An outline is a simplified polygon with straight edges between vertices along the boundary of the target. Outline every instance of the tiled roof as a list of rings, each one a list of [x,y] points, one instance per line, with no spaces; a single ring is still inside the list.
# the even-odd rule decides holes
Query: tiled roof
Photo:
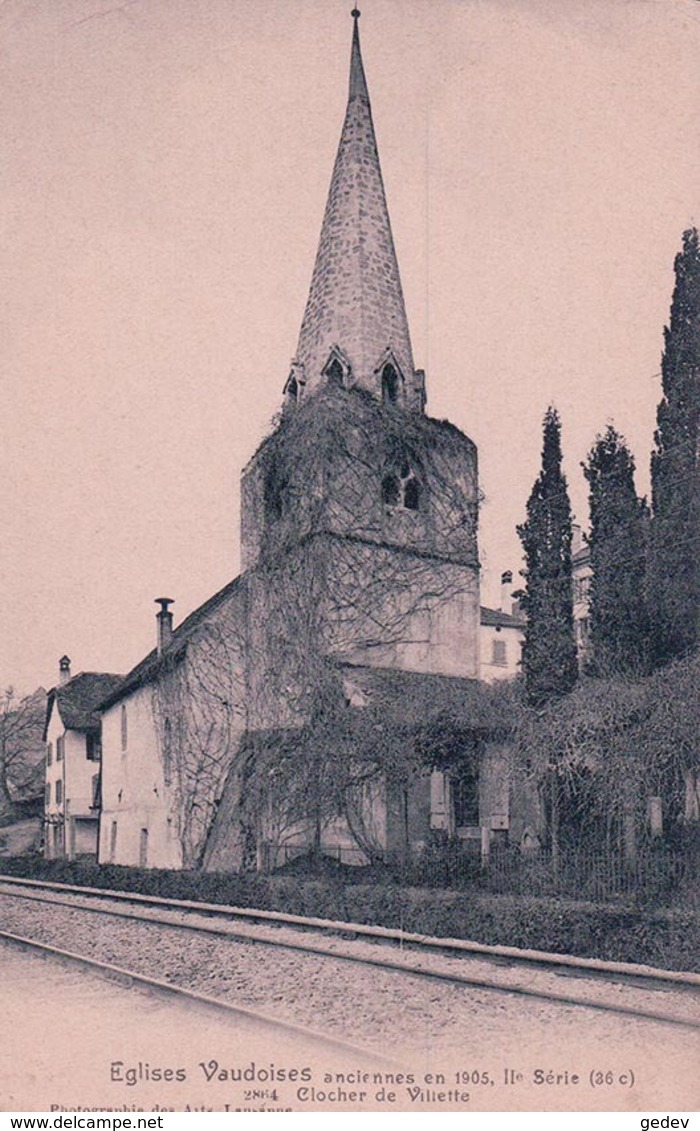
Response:
[[[241,578],[237,577],[230,582],[191,613],[175,630],[164,656],[159,656],[156,648],[151,651],[113,688],[106,692],[99,705],[101,710],[107,709],[138,688],[153,681],[161,669],[165,658],[170,661],[183,655],[188,641],[195,630],[207,616],[235,592],[241,582]]]
[[[508,703],[494,704],[493,688],[480,680],[341,662],[329,661],[329,668],[336,671],[340,679],[339,685],[344,701],[336,704],[341,713],[338,717],[342,722],[343,713],[349,709],[350,726],[362,724],[380,730],[386,726],[411,733],[447,720],[450,727],[466,731],[496,734],[508,728],[511,722]],[[298,741],[303,727],[259,728],[248,737],[252,743],[288,739],[292,744]]]
[[[396,705],[397,721],[402,720],[411,725],[443,711],[470,712],[478,696],[478,681],[458,677],[342,663],[339,668],[370,699],[383,701],[390,711],[392,702]],[[111,677],[115,682],[98,702],[101,710],[107,709],[135,690],[153,681],[162,668],[163,659],[154,648],[124,677]],[[187,644],[197,627],[228,598],[233,595],[243,578],[237,577],[190,614],[174,632],[166,653],[168,660],[176,659],[184,654]],[[481,624],[520,628],[525,625],[525,618],[481,607]]]
[[[347,693],[359,693],[357,704],[378,713],[382,720],[408,727],[421,726],[441,716],[448,716],[453,720],[462,720],[465,726],[488,725],[483,701],[484,689],[478,680],[434,674],[343,663],[338,665]]]
[[[492,626],[509,627],[521,629],[526,625],[526,619],[523,614],[509,614],[500,610],[496,610],[481,606],[480,613],[480,623],[484,626]]]
[[[45,732],[45,736],[54,702],[58,707],[62,722],[67,729],[86,731],[99,728],[100,722],[98,707],[102,700],[122,682],[123,676],[114,673],[86,672],[75,676],[67,682],[52,689],[48,694]]]

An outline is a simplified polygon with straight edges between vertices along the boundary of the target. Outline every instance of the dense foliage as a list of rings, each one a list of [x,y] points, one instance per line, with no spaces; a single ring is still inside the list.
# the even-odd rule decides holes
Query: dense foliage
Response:
[[[385,856],[381,818],[382,806],[371,804],[376,798],[395,798],[400,855],[409,856],[410,842],[406,802],[414,786],[434,768],[459,770],[464,765],[477,765],[480,739],[486,736],[498,737],[511,732],[514,720],[511,691],[473,682],[455,688],[447,681],[425,677],[430,686],[407,685],[400,673],[373,679],[371,692],[365,696],[359,684],[352,687],[338,666],[330,660],[318,667],[315,694],[307,722],[301,726],[269,730],[245,737],[240,756],[244,779],[234,816],[251,832],[250,843],[255,843],[260,812],[267,813],[266,834],[272,843],[284,843],[285,836],[304,819],[314,835],[314,848],[319,851],[323,832],[342,816],[367,859],[378,864]],[[224,808],[222,818],[230,824],[233,811]],[[362,706],[351,700],[359,693]]]
[[[44,765],[43,754],[43,727],[46,709],[46,695],[42,689],[20,700],[12,688],[7,688],[0,696],[0,823],[8,823],[21,810],[17,802],[43,796]]]
[[[589,828],[594,843],[618,844],[627,816],[642,835],[648,828],[648,806],[650,797],[663,797],[664,830],[668,840],[690,833],[700,815],[698,789],[700,778],[700,744],[698,740],[698,719],[700,712],[700,656],[694,655],[642,679],[619,676],[583,680],[567,699],[550,703],[536,711],[522,705],[516,726],[516,742],[521,770],[539,782],[555,762],[562,791],[569,804],[562,807],[562,821],[567,814],[573,837],[579,842]]]
[[[488,944],[502,944],[610,960],[644,962],[668,968],[699,969],[697,914],[690,911],[655,913],[640,909],[595,905],[590,903],[430,889],[418,889],[393,883],[356,883],[285,876],[229,875],[157,871],[27,858],[3,862],[3,871],[14,874],[173,898],[194,899],[381,926],[440,937],[469,939]]]
[[[598,437],[582,469],[589,485],[590,529],[588,541],[592,571],[589,618],[594,670],[599,674],[643,671],[645,667],[648,635],[645,594],[646,506],[637,498],[634,481],[634,460],[624,440],[611,425],[603,435]]]
[[[572,531],[571,511],[566,481],[562,471],[561,426],[557,411],[550,406],[545,415],[541,471],[528,498],[526,522],[517,528],[524,549],[526,589],[521,603],[527,616],[522,662],[528,698],[532,705],[543,704],[570,691],[576,682],[578,672],[574,639],[571,555]]]
[[[650,607],[653,611],[653,655],[658,664],[687,653],[700,640],[700,247],[697,229],[684,232],[682,250],[675,260],[675,284],[662,361],[663,398],[657,409],[656,447],[651,460],[653,513],[649,565]]]

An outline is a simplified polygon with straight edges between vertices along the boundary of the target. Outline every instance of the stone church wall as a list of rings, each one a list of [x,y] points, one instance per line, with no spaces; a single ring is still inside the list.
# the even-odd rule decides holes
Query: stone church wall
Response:
[[[244,566],[249,569],[260,559],[270,561],[310,535],[322,532],[404,547],[420,553],[477,565],[478,495],[476,449],[470,440],[451,425],[377,403],[364,392],[328,388],[286,414],[274,434],[263,443],[243,473],[241,519]]]

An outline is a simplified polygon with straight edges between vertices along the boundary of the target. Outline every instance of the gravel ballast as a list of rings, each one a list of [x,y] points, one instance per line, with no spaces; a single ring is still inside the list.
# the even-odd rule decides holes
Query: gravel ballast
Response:
[[[549,990],[698,1020],[698,995],[676,990],[650,990],[587,978],[564,977],[545,971],[510,967],[478,959],[464,959],[405,950],[364,941],[309,935],[310,942],[328,949],[328,957],[264,944],[261,939],[300,941],[307,933],[287,928],[250,926],[248,939],[207,936],[173,926],[100,915],[89,911],[0,894],[0,921],[3,929],[184,986],[382,1050],[399,1040],[403,1047],[419,1050],[426,1047],[455,1050],[471,1046],[476,1032],[501,1048],[549,1046],[544,1037],[557,1035],[553,1046],[559,1053],[578,1044],[582,1036],[619,1047],[644,1048],[655,1030],[672,1043],[684,1034],[661,1023],[433,980],[416,975],[365,966],[333,957],[334,948],[364,956],[375,955],[449,973],[454,971],[528,987],[544,994]],[[695,1034],[686,1030],[685,1039],[695,1040]]]

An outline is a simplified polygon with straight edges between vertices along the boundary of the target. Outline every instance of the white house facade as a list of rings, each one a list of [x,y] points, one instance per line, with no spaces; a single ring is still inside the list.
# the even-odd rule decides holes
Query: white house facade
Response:
[[[513,678],[521,673],[522,646],[524,642],[525,618],[512,596],[513,576],[511,571],[506,571],[501,576],[501,591],[500,608],[494,609],[482,606],[480,610],[480,680],[490,683]]]
[[[109,673],[80,673],[71,679],[69,658],[63,656],[60,669],[63,682],[49,692],[44,737],[46,748],[44,819],[44,854],[49,859],[96,856],[100,805],[101,748],[101,723],[98,707],[103,698],[121,682],[122,677]]]
[[[136,689],[102,712],[103,746],[108,753],[103,766],[98,862],[106,864],[128,864],[143,867],[181,868],[182,857],[177,834],[177,813],[154,719],[152,688],[145,686]]]

